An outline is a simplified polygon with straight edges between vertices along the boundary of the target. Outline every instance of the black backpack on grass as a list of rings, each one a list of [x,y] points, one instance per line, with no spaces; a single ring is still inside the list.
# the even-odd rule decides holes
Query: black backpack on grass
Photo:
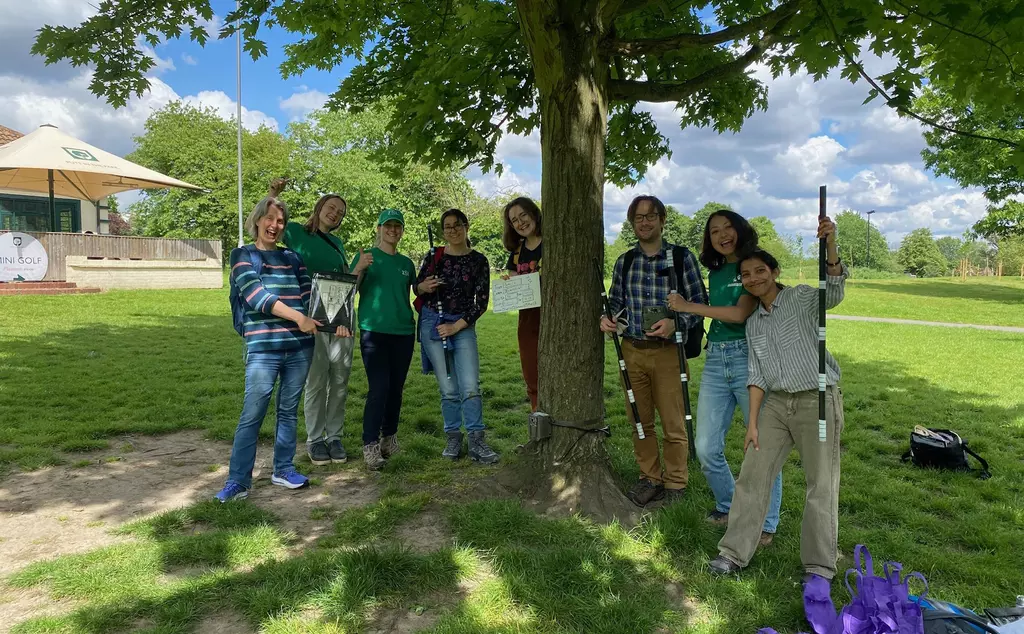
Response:
[[[991,477],[988,462],[968,447],[968,443],[952,430],[940,429],[927,429],[917,425],[911,434],[910,448],[902,457],[903,462],[911,461],[914,466],[959,471],[977,471],[980,480]],[[973,470],[968,461],[968,455],[973,456],[981,465],[981,470]]]

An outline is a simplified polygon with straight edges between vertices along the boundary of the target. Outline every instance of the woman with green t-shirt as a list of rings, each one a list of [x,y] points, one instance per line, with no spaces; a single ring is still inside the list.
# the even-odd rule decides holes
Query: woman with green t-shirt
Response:
[[[348,383],[353,360],[354,338],[346,328],[340,327],[336,333],[316,332],[312,363],[305,383],[304,394],[305,424],[307,433],[306,450],[311,461],[315,466],[347,462],[347,454],[341,441],[344,422]],[[338,194],[326,194],[319,199],[306,223],[290,222],[286,225],[283,242],[292,250],[300,255],[310,275],[323,272],[350,273],[348,258],[342,241],[332,233],[339,228],[347,212],[347,202]],[[274,179],[270,186],[270,197],[277,197],[288,182],[284,179]],[[351,272],[356,275],[370,263],[367,253]]]
[[[748,353],[744,324],[757,306],[757,300],[743,288],[738,269],[738,261],[757,247],[758,234],[746,219],[731,210],[721,209],[710,215],[705,226],[700,260],[709,270],[709,305],[693,304],[676,295],[669,296],[669,305],[674,311],[696,314],[713,320],[707,336],[707,353],[701,380],[697,407],[696,452],[706,479],[715,496],[717,506],[709,513],[708,520],[719,525],[726,525],[735,487],[735,480],[724,454],[725,440],[738,404],[742,412],[744,424],[749,424]],[[771,542],[778,526],[781,501],[782,478],[780,473],[772,489],[767,516],[762,527],[761,544],[766,545]]]
[[[371,262],[360,278],[358,311],[361,353],[368,380],[368,392],[365,403],[363,423],[363,455],[368,469],[377,470],[384,466],[386,459],[398,451],[397,431],[404,387],[415,344],[415,322],[410,301],[410,291],[416,277],[414,263],[396,250],[404,232],[404,217],[401,211],[386,208],[378,217],[376,246],[369,252]],[[358,258],[352,262],[355,269]]]

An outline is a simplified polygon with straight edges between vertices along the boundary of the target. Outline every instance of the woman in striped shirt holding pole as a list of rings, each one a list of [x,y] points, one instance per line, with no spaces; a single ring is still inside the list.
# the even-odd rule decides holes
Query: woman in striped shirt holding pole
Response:
[[[732,574],[747,566],[754,554],[768,510],[771,487],[794,445],[800,454],[805,473],[807,489],[801,531],[801,560],[805,573],[831,579],[836,573],[838,526],[838,500],[840,473],[840,435],[843,425],[842,395],[837,385],[840,378],[839,366],[829,353],[826,357],[826,434],[823,442],[819,434],[818,398],[819,384],[818,359],[819,332],[818,315],[819,289],[804,285],[784,287],[777,282],[780,272],[777,259],[760,249],[740,260],[740,274],[745,289],[758,299],[758,306],[745,325],[749,351],[748,382],[750,397],[750,419],[744,444],[745,454],[729,515],[728,530],[719,544],[720,556],[709,564],[713,573]],[[839,258],[835,238],[835,224],[826,216],[819,221],[818,237],[827,240],[826,308],[832,308],[842,301],[847,271]]]

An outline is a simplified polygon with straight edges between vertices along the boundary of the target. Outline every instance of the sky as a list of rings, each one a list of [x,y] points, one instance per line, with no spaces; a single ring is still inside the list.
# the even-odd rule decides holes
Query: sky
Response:
[[[747,217],[767,215],[782,233],[810,236],[816,226],[818,185],[828,185],[830,214],[848,208],[860,213],[877,210],[871,218],[894,248],[912,230],[926,226],[937,236],[959,236],[985,214],[986,203],[979,189],[966,189],[926,171],[920,156],[924,144],[920,124],[897,117],[891,109],[876,102],[862,106],[869,88],[862,82],[854,85],[835,74],[816,83],[804,74],[773,79],[764,67],[752,71],[768,85],[769,107],[750,118],[739,133],[718,134],[711,129],[681,128],[672,104],[645,104],[670,142],[673,156],[656,162],[637,186],[622,189],[608,183],[605,190],[605,237],[610,240],[619,232],[630,200],[637,194],[653,194],[689,215],[709,200],[728,204]],[[186,40],[165,42],[149,52],[158,63],[150,73],[151,91],[118,110],[88,92],[90,69],[64,63],[48,66],[30,52],[37,30],[46,24],[77,25],[94,10],[86,0],[0,0],[0,124],[27,133],[46,122],[101,148],[122,156],[130,152],[149,114],[173,100],[213,107],[226,118],[234,116],[237,101],[235,40],[210,39],[205,48]],[[242,64],[242,124],[253,129],[263,124],[285,133],[289,124],[321,106],[353,66],[351,61],[330,71],[312,71],[284,80],[278,68],[284,57],[283,46],[298,38],[279,29],[263,32],[270,56],[255,62],[245,55]],[[498,158],[507,167],[501,177],[471,168],[466,174],[477,191],[486,196],[518,190],[540,197],[540,134],[525,137],[506,135],[497,146]],[[207,29],[215,35],[234,1],[211,0],[216,16]],[[889,69],[885,59],[864,58],[867,71],[876,76]],[[121,195],[122,206],[135,199],[136,193]]]

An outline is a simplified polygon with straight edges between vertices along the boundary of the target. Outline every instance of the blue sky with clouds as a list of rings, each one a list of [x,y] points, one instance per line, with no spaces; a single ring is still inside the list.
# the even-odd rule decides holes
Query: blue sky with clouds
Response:
[[[878,211],[872,218],[893,245],[914,228],[928,227],[937,235],[960,235],[984,214],[986,204],[980,191],[962,188],[925,171],[919,154],[924,145],[918,123],[901,119],[882,104],[862,105],[868,87],[832,77],[816,83],[805,75],[785,76],[773,80],[764,68],[753,70],[769,85],[769,110],[755,114],[738,134],[691,128],[681,130],[671,104],[646,104],[670,141],[674,156],[655,163],[639,186],[621,189],[608,184],[605,195],[605,235],[612,240],[621,226],[629,200],[638,193],[652,193],[689,214],[709,200],[728,203],[747,216],[768,215],[784,233],[809,235],[816,225],[818,184],[829,185],[830,210]],[[204,49],[188,41],[169,41],[152,51],[159,64],[151,73],[152,91],[117,111],[88,93],[89,70],[64,64],[47,67],[29,52],[37,29],[46,24],[77,24],[93,10],[85,0],[0,0],[0,123],[25,133],[44,123],[52,123],[71,134],[121,156],[132,150],[132,136],[139,134],[150,112],[175,99],[214,107],[227,118],[235,115],[235,40],[211,40]],[[264,124],[285,132],[288,123],[319,107],[352,67],[345,65],[329,72],[312,71],[284,80],[278,69],[285,45],[296,37],[276,29],[264,33],[270,56],[256,62],[243,57],[243,124],[251,128]],[[501,176],[471,170],[466,174],[480,194],[493,195],[519,189],[540,196],[540,140],[536,133],[527,137],[505,136],[497,150],[507,169]],[[213,6],[218,17],[208,26],[215,33],[234,1],[214,0]],[[868,71],[877,76],[888,69],[884,59],[864,59]]]

